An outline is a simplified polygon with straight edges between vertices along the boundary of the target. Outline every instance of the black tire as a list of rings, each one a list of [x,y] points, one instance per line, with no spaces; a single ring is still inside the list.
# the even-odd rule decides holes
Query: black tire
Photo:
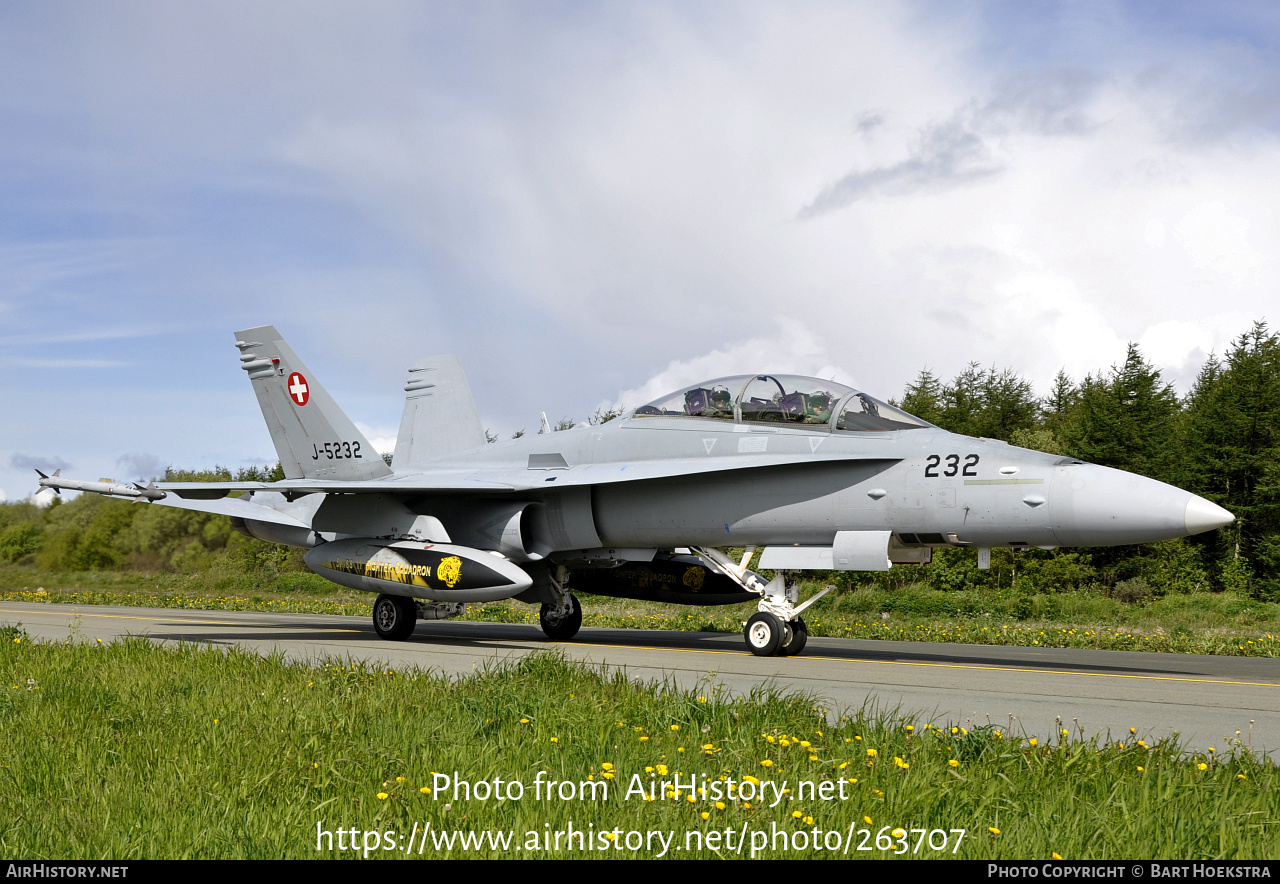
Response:
[[[755,656],[772,656],[778,653],[784,638],[783,622],[773,614],[766,612],[758,612],[749,619],[744,629],[744,635],[749,649]]]
[[[779,654],[783,656],[792,656],[800,654],[806,645],[808,636],[807,627],[802,619],[798,618],[788,622],[790,640],[783,643],[779,650]]]
[[[570,595],[571,612],[563,619],[553,620],[549,614],[554,610],[555,606],[550,604],[542,604],[540,612],[540,625],[545,634],[549,639],[563,641],[572,639],[580,629],[582,621],[582,610],[576,597]]]
[[[399,641],[407,639],[416,628],[417,612],[416,602],[410,598],[381,594],[376,599],[373,608],[373,623],[378,636],[388,640]]]

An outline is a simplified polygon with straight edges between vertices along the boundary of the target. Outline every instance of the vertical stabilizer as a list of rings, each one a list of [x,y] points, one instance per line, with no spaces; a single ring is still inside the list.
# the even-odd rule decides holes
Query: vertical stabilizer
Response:
[[[432,459],[483,446],[487,439],[460,361],[455,354],[421,358],[411,366],[405,388],[406,400],[392,464],[400,471],[422,466]]]
[[[241,366],[248,374],[287,478],[365,480],[390,475],[390,468],[319,383],[315,376],[284,341],[273,326],[265,326],[236,332],[236,346],[240,351]]]

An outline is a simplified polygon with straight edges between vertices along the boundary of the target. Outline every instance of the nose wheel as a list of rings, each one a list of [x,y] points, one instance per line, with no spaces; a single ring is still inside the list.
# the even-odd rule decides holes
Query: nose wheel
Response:
[[[788,656],[800,654],[807,642],[807,627],[803,620],[799,618],[787,621],[768,611],[755,613],[748,621],[743,632],[749,649],[755,656]]]
[[[779,570],[773,579],[767,581],[760,575],[746,568],[756,547],[748,546],[740,563],[735,563],[718,549],[694,547],[693,551],[701,557],[706,565],[737,583],[744,589],[760,596],[759,611],[748,620],[743,631],[749,651],[758,656],[790,656],[800,654],[806,645],[808,636],[807,626],[799,614],[832,590],[835,586],[827,586],[803,603],[799,603],[798,586],[786,583],[786,574]]]

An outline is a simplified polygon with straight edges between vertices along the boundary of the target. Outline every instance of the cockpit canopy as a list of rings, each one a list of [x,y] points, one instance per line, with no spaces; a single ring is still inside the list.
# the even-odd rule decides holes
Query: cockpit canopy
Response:
[[[931,426],[925,422],[866,394],[835,382],[801,376],[761,374],[726,377],[696,384],[636,409],[634,417],[671,416],[711,418],[739,422],[761,422],[809,425],[831,425],[835,415],[834,427],[839,430],[870,432],[912,429]]]

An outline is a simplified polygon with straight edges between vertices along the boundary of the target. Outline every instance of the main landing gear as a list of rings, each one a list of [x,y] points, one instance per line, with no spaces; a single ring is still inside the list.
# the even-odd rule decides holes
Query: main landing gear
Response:
[[[381,593],[375,600],[373,608],[373,622],[376,633],[383,639],[398,641],[406,640],[413,632],[418,620],[442,620],[459,616],[465,612],[466,604],[453,602],[435,603],[424,602],[414,598]]]
[[[560,574],[550,578],[556,598],[555,602],[542,604],[539,616],[541,628],[549,639],[560,641],[571,640],[578,632],[582,623],[582,612],[580,604],[564,585]]]
[[[376,633],[383,639],[398,641],[407,639],[413,633],[417,619],[417,606],[414,599],[400,596],[380,594],[375,601],[373,609],[373,621]]]
[[[757,656],[797,656],[805,647],[808,636],[807,627],[800,613],[828,592],[831,587],[826,588],[802,604],[798,604],[798,589],[793,585],[788,585],[781,571],[770,582],[746,568],[755,548],[748,547],[741,563],[736,563],[715,548],[700,548],[693,550],[713,568],[736,582],[745,589],[760,595],[759,610],[745,623],[744,634],[749,650]]]

